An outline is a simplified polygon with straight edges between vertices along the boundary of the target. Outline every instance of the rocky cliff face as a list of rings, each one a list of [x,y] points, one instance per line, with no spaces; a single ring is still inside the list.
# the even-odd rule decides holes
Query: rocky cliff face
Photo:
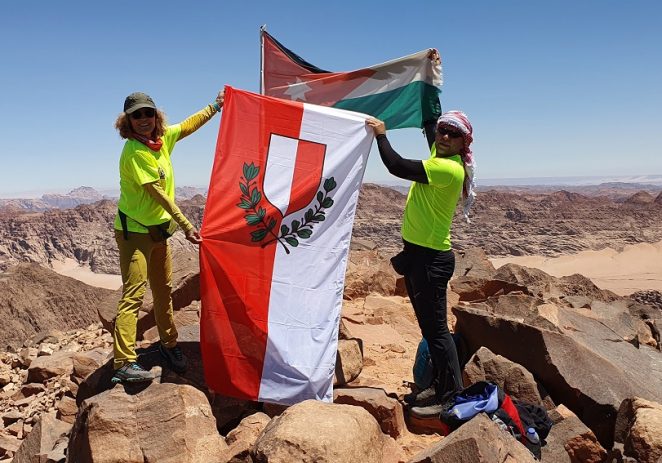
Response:
[[[458,251],[479,245],[489,256],[528,255],[554,256],[607,247],[619,248],[625,245],[662,240],[662,202],[643,192],[615,199],[603,196],[586,196],[576,192],[560,191],[550,193],[512,192],[491,190],[480,193],[472,213],[471,221],[468,225],[457,211],[453,227],[453,244]],[[17,262],[35,262],[48,265],[55,260],[71,258],[82,264],[89,264],[93,271],[101,273],[118,273],[116,246],[111,228],[117,206],[113,200],[103,200],[95,203],[64,210],[51,210],[41,213],[29,213],[13,210],[0,212],[0,271]],[[406,195],[390,188],[365,183],[361,190],[353,232],[353,242],[392,252],[401,247],[400,230]],[[182,211],[197,227],[201,225],[205,199],[202,195],[196,195],[187,200],[178,201]],[[187,246],[180,233],[172,241],[174,247]]]
[[[88,263],[93,270],[100,273],[115,273],[116,247],[112,233],[112,223],[116,209],[116,204],[108,200],[104,200],[91,205],[83,205],[73,209],[61,210],[51,210],[41,213],[22,213],[16,214],[4,213],[0,228],[0,271],[18,262],[31,262],[48,265],[55,260],[71,258],[81,263]]]
[[[587,250],[597,250],[606,247],[619,248],[625,245],[643,242],[657,242],[662,240],[662,207],[646,193],[631,195],[629,202],[602,196],[586,196],[576,192],[560,191],[549,193],[522,192],[518,193],[492,190],[480,192],[472,212],[470,225],[465,222],[458,209],[453,224],[453,246],[460,251],[476,245],[492,256],[527,255],[555,256]],[[353,237],[373,241],[378,246],[392,251],[401,247],[400,228],[406,195],[380,186],[367,184],[362,187],[355,223]]]
[[[114,239],[113,223],[117,208],[116,202],[111,200],[104,200],[91,204],[78,206],[72,209],[55,209],[40,213],[33,213],[10,211],[0,212],[0,272],[17,263],[24,262],[32,262],[49,266],[55,260],[73,259],[80,263],[89,265],[93,272],[113,274],[119,274],[117,246]],[[204,205],[204,198],[199,195],[187,201],[180,202],[180,206],[185,215],[196,225],[200,227]],[[172,240],[173,247],[177,249],[188,245],[182,234],[178,233]]]

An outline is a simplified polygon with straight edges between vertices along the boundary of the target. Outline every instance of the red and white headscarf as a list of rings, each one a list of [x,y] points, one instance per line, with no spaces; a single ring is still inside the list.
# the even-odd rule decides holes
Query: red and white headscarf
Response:
[[[465,176],[462,195],[464,217],[469,223],[469,211],[475,200],[476,195],[475,190],[475,168],[476,166],[470,146],[473,140],[473,128],[466,115],[462,111],[453,110],[444,113],[440,116],[437,122],[437,127],[441,126],[455,129],[463,134],[464,142],[464,147],[460,153],[463,163],[465,172]]]

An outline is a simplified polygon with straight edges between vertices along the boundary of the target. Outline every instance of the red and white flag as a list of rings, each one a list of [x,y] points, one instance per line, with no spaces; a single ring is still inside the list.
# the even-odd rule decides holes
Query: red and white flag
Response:
[[[332,382],[336,358],[338,330],[348,252],[359,189],[373,138],[362,114],[263,96],[227,87],[222,121],[201,232],[203,240],[200,250],[202,312],[201,319],[201,346],[206,382],[217,393],[240,398],[286,404],[312,399],[332,401]]]

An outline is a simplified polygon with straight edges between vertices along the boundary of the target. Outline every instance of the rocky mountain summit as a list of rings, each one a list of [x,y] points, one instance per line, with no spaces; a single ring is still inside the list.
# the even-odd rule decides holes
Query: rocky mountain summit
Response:
[[[146,301],[139,337],[140,361],[158,376],[152,384],[114,386],[109,382],[112,372],[111,330],[114,295],[93,304],[104,322],[73,330],[48,329],[28,337],[22,345],[0,354],[0,462],[215,462],[281,463],[289,462],[534,462],[528,450],[487,416],[480,415],[444,437],[437,420],[414,420],[401,400],[410,389],[411,369],[421,335],[399,278],[390,268],[386,254],[372,248],[351,252],[339,339],[333,405],[309,400],[289,407],[245,401],[219,396],[205,386],[200,355],[198,254],[181,248],[175,257],[174,300],[180,345],[191,362],[188,372],[180,376],[163,366],[155,345],[159,338]],[[656,303],[660,295],[649,292],[627,299],[598,288],[580,274],[557,279],[541,271],[511,264],[495,270],[480,248],[469,248],[457,254],[456,276],[450,283],[448,311],[455,332],[464,337],[464,383],[488,380],[499,384],[510,397],[545,407],[554,423],[542,452],[542,462],[657,462],[662,456],[662,357],[660,339],[662,313]]]

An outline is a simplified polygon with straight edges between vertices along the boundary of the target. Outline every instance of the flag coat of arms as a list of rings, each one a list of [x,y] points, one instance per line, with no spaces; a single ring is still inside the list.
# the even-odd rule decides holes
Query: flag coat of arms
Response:
[[[332,401],[332,383],[336,359],[338,329],[349,246],[358,194],[373,137],[362,114],[298,102],[285,101],[226,87],[224,109],[201,232],[203,239],[200,250],[202,312],[201,317],[201,347],[206,383],[217,393],[234,397],[277,403],[290,404],[309,399]]]
[[[264,30],[261,30],[262,50],[262,88],[264,94],[294,101],[301,101],[366,113],[383,120],[387,128],[422,127],[425,121],[438,118],[441,113],[439,97],[441,83],[441,64],[435,64],[429,57],[430,50],[426,50],[381,64],[350,72],[331,72],[323,70],[309,63],[285,47]]]

